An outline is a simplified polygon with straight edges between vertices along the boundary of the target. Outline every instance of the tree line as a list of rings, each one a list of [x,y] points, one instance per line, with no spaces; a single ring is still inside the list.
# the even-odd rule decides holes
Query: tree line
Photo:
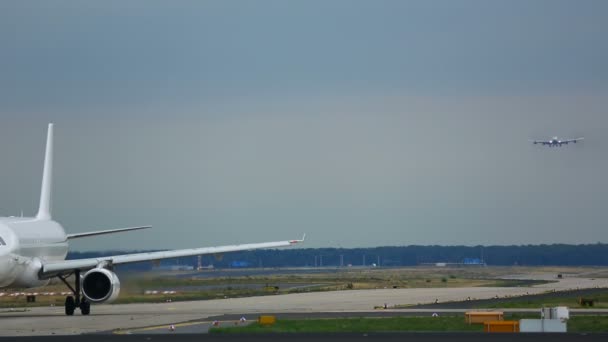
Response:
[[[484,262],[488,265],[503,266],[519,265],[524,266],[608,266],[608,244],[597,243],[576,245],[562,244],[539,245],[489,246],[399,246],[364,248],[319,248],[258,250],[227,253],[220,258],[212,256],[202,256],[202,262],[204,266],[212,265],[216,268],[259,267],[313,267],[368,266],[410,266],[439,263],[462,263],[466,261],[477,260]],[[129,253],[142,251],[94,251],[90,252],[70,252],[67,259],[77,259]],[[171,265],[198,266],[198,257],[186,257],[161,261],[160,265]],[[149,262],[126,266],[131,269],[150,270],[154,265]]]

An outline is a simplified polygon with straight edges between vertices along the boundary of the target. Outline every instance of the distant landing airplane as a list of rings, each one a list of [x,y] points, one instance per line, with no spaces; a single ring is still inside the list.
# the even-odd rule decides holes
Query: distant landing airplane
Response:
[[[583,137],[574,139],[571,139],[561,140],[557,137],[554,137],[549,140],[532,140],[533,144],[538,144],[547,145],[551,147],[561,147],[562,145],[566,145],[570,143],[577,143],[577,141],[580,141],[584,139]]]
[[[129,263],[208,254],[221,255],[228,252],[288,246],[303,242],[304,237],[300,240],[292,240],[209,247],[128,254],[85,259],[65,260],[68,250],[69,240],[93,236],[150,228],[150,226],[132,227],[80,233],[66,234],[62,226],[51,218],[51,194],[53,154],[53,124],[49,124],[43,172],[42,187],[38,214],[32,218],[16,217],[0,217],[0,288],[24,288],[45,286],[51,278],[59,278],[72,292],[74,296],[67,296],[65,302],[65,315],[73,315],[77,307],[84,316],[90,314],[90,303],[109,303],[118,297],[120,286],[119,279],[112,269],[117,265]],[[74,286],[70,286],[67,277],[74,274]]]

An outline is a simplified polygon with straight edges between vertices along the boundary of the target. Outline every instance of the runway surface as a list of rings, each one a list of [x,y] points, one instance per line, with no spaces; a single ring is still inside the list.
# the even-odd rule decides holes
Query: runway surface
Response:
[[[474,287],[470,288],[434,288],[357,290],[330,292],[318,292],[243,298],[234,298],[215,300],[150,304],[94,305],[90,316],[75,315],[71,317],[65,317],[63,307],[36,307],[22,311],[12,311],[5,309],[0,310],[0,335],[5,336],[34,335],[65,335],[159,326],[192,321],[201,321],[213,316],[232,315],[254,315],[262,313],[283,313],[354,312],[366,312],[373,311],[375,306],[405,304],[460,301],[468,298],[477,299],[523,295],[527,293],[541,293],[546,291],[582,288],[608,287],[608,279],[591,279],[567,278],[559,282],[531,287],[491,288]]]

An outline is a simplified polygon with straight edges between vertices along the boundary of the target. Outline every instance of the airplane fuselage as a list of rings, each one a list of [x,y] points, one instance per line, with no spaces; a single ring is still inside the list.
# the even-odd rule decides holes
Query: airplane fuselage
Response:
[[[49,261],[64,260],[67,254],[68,248],[67,236],[62,226],[57,222],[50,220],[37,220],[33,218],[11,217],[0,217],[0,288],[22,288],[43,286],[48,283],[49,279],[40,279],[38,273],[42,261]]]
[[[554,138],[550,140],[550,146],[554,147],[556,146],[560,146],[561,148],[561,141],[556,138],[558,137],[554,137]]]

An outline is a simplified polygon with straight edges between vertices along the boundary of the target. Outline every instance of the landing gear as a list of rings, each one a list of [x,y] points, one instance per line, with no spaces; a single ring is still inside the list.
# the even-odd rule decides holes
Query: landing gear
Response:
[[[82,315],[89,315],[90,313],[90,302],[83,298],[80,303],[79,307]]]
[[[67,296],[65,302],[65,314],[69,316],[73,315],[76,308],[80,309],[82,315],[90,315],[90,302],[83,298],[81,300],[80,275],[80,270],[74,270],[75,282],[75,286],[73,287],[66,281],[66,277],[58,276],[59,279],[66,284],[67,287],[73,292],[74,296]]]
[[[65,314],[69,316],[72,316],[74,313],[76,306],[75,302],[74,297],[70,296],[67,296],[65,302]]]

